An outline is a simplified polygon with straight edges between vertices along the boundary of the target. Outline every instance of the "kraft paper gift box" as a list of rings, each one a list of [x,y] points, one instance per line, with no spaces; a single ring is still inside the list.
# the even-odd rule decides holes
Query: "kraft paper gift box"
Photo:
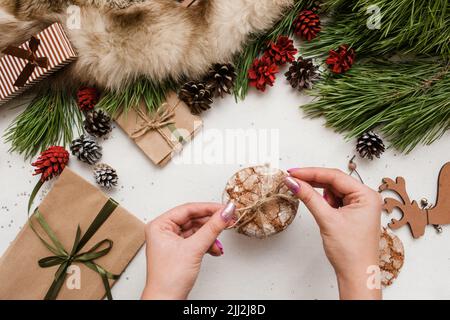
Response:
[[[65,249],[69,252],[74,244],[77,227],[80,226],[83,235],[102,209],[109,200],[108,196],[66,167],[38,209]],[[58,266],[44,268],[38,265],[39,260],[53,255],[51,251],[43,244],[27,222],[18,235],[0,259],[0,299],[28,299],[37,300],[44,299],[54,279]],[[95,260],[95,263],[111,273],[118,275],[122,273],[144,243],[144,223],[118,205],[82,249],[80,253],[88,251],[97,243],[105,239],[111,240],[113,244],[109,253]],[[57,299],[77,300],[82,299],[102,299],[105,295],[105,288],[101,276],[82,263],[74,262],[73,265],[79,266],[80,284],[80,289],[72,289],[67,285],[70,275],[67,275],[65,282],[57,295]],[[35,214],[30,218],[37,233],[51,243],[47,236],[41,229]],[[109,284],[113,285],[115,281],[110,280]]]
[[[77,56],[75,49],[71,45],[62,25],[59,23],[54,23],[33,37],[25,43],[17,47],[9,46],[2,52],[3,55],[0,60],[0,106],[23,92],[33,85],[75,60]]]
[[[200,117],[192,114],[188,106],[178,98],[177,94],[173,92],[169,94],[164,104],[155,113],[148,115],[145,106],[144,102],[141,102],[140,108],[136,110],[131,109],[126,113],[121,114],[116,120],[117,124],[131,137],[142,151],[157,165],[162,167],[170,161],[174,154],[181,151],[183,144],[189,142],[202,127],[202,121]]]

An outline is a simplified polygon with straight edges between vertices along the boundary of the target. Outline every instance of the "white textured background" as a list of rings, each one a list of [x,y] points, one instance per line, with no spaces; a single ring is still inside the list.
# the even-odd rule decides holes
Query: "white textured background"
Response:
[[[225,255],[220,258],[206,257],[199,279],[191,295],[192,299],[334,299],[338,297],[334,273],[324,254],[318,229],[310,214],[301,206],[299,215],[291,226],[283,233],[266,240],[249,239],[232,231],[225,232],[220,238],[225,248]],[[264,94],[252,92],[245,102],[236,105],[232,97],[217,101],[212,110],[204,114],[204,130],[217,129],[221,130],[233,128],[280,129],[280,168],[285,169],[301,166],[322,166],[346,169],[348,158],[354,154],[354,141],[346,142],[341,136],[323,127],[323,119],[307,120],[298,106],[309,101],[290,88],[281,77],[275,87]],[[222,192],[228,178],[241,168],[237,165],[184,165],[171,163],[163,169],[156,168],[121,130],[116,128],[109,139],[103,142],[104,154],[103,161],[118,169],[120,177],[120,186],[110,194],[125,207],[144,221],[148,221],[178,204],[195,201],[220,201]],[[406,227],[396,232],[405,244],[406,257],[405,264],[399,278],[392,287],[385,290],[386,299],[437,299],[450,298],[450,227],[444,227],[444,234],[438,235],[432,227],[427,227],[425,236],[417,241],[413,239]],[[359,170],[368,185],[376,189],[384,177],[405,176],[408,190],[412,199],[427,197],[430,201],[435,202],[438,171],[450,158],[450,135],[447,135],[430,147],[420,147],[407,156],[400,155],[393,150],[387,151],[381,159],[371,162],[358,160]],[[0,254],[4,252],[26,220],[26,204],[30,193],[38,178],[31,176],[32,170],[29,162],[25,162],[18,154],[8,154],[9,146],[2,139],[0,145]],[[116,299],[139,299],[145,280],[145,257],[143,249],[133,261],[112,291]],[[0,131],[4,131],[14,118],[22,111],[24,107],[12,108],[24,102],[20,98],[0,108]],[[90,168],[71,157],[71,168],[93,183]],[[383,218],[385,222],[389,219],[384,214]]]

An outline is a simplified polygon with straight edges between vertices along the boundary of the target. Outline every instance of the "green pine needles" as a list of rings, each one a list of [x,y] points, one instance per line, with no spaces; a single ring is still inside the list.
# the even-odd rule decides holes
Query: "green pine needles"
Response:
[[[326,7],[330,16],[318,38],[303,44],[304,55],[312,57],[325,57],[331,49],[335,49],[342,44],[350,45],[356,52],[356,62],[350,71],[343,75],[328,74],[322,82],[317,83],[310,94],[320,99],[302,107],[309,116],[314,117],[321,116],[325,117],[327,125],[339,132],[345,132],[347,138],[356,137],[368,130],[378,128],[397,150],[408,153],[419,144],[431,144],[450,129],[450,81],[449,77],[450,37],[450,5],[448,0],[380,0],[376,1],[362,0],[327,0]],[[376,23],[374,8],[379,8],[380,19],[379,29],[370,27]],[[413,60],[413,62],[393,62],[393,57],[399,58]]]
[[[341,44],[348,44],[356,50],[357,57],[389,54],[396,51],[418,54],[434,54],[446,57],[450,56],[450,2],[446,0],[379,0],[375,1],[363,0],[328,0],[326,4],[331,16],[317,39],[304,44],[308,56],[319,56],[327,54],[330,49],[334,49]],[[379,8],[379,26],[376,25],[376,11],[372,8]],[[374,5],[378,7],[370,7]]]
[[[72,141],[74,131],[80,133],[81,131],[82,117],[72,93],[59,90],[46,89],[40,92],[23,113],[19,115],[5,132],[5,138],[7,142],[11,142],[12,146],[10,150],[23,154],[26,158],[30,158],[52,145],[59,145],[66,146]]]
[[[330,49],[335,49],[342,44],[348,44],[356,50],[356,62],[351,70],[343,75],[326,75],[310,93],[320,99],[302,107],[310,117],[325,116],[327,125],[338,131],[347,133],[347,137],[355,137],[367,130],[377,128],[391,141],[393,146],[404,152],[410,152],[418,143],[430,144],[450,129],[450,81],[448,76],[450,51],[450,4],[448,0],[323,0],[329,17],[318,37],[310,42],[303,42],[301,54],[306,57],[325,57]],[[29,158],[51,145],[67,145],[73,138],[74,131],[81,132],[82,117],[72,93],[45,88],[32,102],[22,114],[18,116],[5,133],[6,140],[12,144],[11,150],[18,152]],[[281,35],[292,35],[292,25],[299,12],[317,4],[315,0],[297,0],[294,5],[267,34],[253,35],[243,50],[235,59],[237,77],[234,89],[235,99],[245,99],[249,89],[248,70],[270,41],[274,41]],[[105,92],[97,107],[116,117],[122,112],[138,107],[143,100],[149,112],[155,111],[165,100],[168,92],[177,89],[178,83],[171,81],[156,83],[148,79],[138,79],[123,90]],[[388,56],[406,53],[419,56],[414,62],[392,62]],[[367,9],[372,5],[377,5],[380,10],[379,28],[368,28],[368,20],[376,24],[376,12]]]
[[[430,144],[443,135],[450,127],[450,65],[448,61],[433,61],[429,59],[418,59],[413,62],[395,62],[380,60],[373,60],[369,62],[357,64],[344,76],[332,76],[316,84],[315,88],[310,94],[321,98],[319,100],[302,107],[308,116],[314,117],[321,116],[325,117],[327,126],[334,128],[337,132],[347,132],[346,138],[356,137],[366,131],[379,127],[380,132],[391,141],[392,146],[403,152],[409,152],[420,143]]]
[[[71,94],[49,90],[40,93],[25,111],[14,121],[5,134],[6,140],[12,143],[11,151],[16,151],[22,154],[28,159],[49,146],[58,144],[67,145],[73,138],[73,124],[81,132],[82,117]],[[168,80],[162,83],[156,83],[148,79],[141,78],[128,85],[124,90],[106,91],[98,103],[97,108],[103,109],[114,117],[133,108],[137,108],[143,100],[149,112],[155,111],[165,100],[168,93],[177,90],[178,84],[174,81]],[[289,10],[270,32],[264,35],[254,36],[242,53],[236,60],[236,67],[238,75],[235,86],[235,95],[242,99],[246,96],[248,89],[248,71],[253,61],[267,45],[269,40],[275,40],[279,35],[291,34],[291,26],[299,11],[312,4],[315,0],[298,0],[293,9]]]
[[[74,137],[74,131],[81,135],[82,129],[82,115],[76,103],[73,93],[55,89],[47,89],[37,93],[36,97],[22,114],[18,116],[5,132],[6,141],[12,145],[10,150],[23,154],[25,158],[30,158],[52,145],[68,146]],[[138,106],[143,100],[149,112],[156,110],[164,102],[168,91],[176,89],[176,84],[170,80],[160,84],[156,84],[146,79],[140,79],[121,91],[106,91],[97,106],[115,117],[121,113]]]
[[[158,109],[166,99],[167,94],[171,91],[176,90],[177,86],[174,81],[166,81],[160,84],[157,84],[148,79],[142,78],[131,84],[123,90],[117,91],[107,91],[100,100],[97,107],[106,111],[115,118],[123,112],[127,112],[131,108],[137,108],[143,100],[149,113]]]
[[[294,5],[274,27],[274,28],[264,35],[254,35],[253,38],[243,50],[241,54],[236,57],[235,61],[235,65],[237,76],[234,87],[234,94],[237,99],[244,100],[247,94],[248,94],[249,86],[248,72],[251,67],[253,62],[267,46],[270,41],[274,41],[281,35],[292,35],[292,25],[300,11],[313,5],[314,0],[298,0]]]

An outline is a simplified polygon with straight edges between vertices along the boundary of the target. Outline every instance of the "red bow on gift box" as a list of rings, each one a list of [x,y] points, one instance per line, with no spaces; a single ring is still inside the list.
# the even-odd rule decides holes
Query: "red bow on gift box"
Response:
[[[37,66],[44,68],[48,68],[48,57],[37,57],[36,53],[38,49],[40,44],[40,40],[33,36],[32,36],[29,42],[29,49],[27,50],[19,47],[9,46],[4,50],[2,52],[7,55],[13,56],[22,59],[29,61],[18,77],[13,86],[23,87],[28,80],[31,76]]]

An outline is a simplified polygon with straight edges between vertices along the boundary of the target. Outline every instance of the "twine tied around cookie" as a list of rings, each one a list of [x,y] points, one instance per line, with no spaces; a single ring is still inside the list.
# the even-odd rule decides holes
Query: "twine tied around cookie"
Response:
[[[175,110],[177,106],[170,108],[166,102],[154,115],[150,117],[141,109],[137,110],[138,116],[143,120],[143,124],[131,134],[132,139],[136,139],[143,136],[149,132],[155,130],[159,133],[172,149],[176,149],[176,143],[172,140],[170,136],[165,133],[162,129],[169,125],[175,124],[175,121],[173,119],[175,115]]]
[[[286,201],[295,206],[298,200],[298,199],[291,195],[280,193],[280,189],[284,182],[280,182],[280,184],[276,187],[274,191],[268,193],[260,199],[252,204],[242,208],[236,209],[236,212],[245,212],[241,214],[233,225],[226,229],[231,229],[236,228],[240,229],[242,228],[252,221],[254,221],[261,227],[263,226],[262,217],[263,213],[262,209],[264,205],[272,201],[281,199]]]

